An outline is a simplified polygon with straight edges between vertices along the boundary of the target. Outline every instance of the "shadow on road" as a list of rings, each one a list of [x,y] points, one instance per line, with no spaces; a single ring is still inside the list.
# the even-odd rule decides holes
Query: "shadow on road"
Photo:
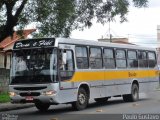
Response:
[[[71,106],[72,105],[60,106],[61,107],[56,106],[52,105],[54,106],[51,106],[49,110],[45,112],[41,112],[36,109],[35,110],[36,111],[29,111],[26,113],[21,114],[24,115],[28,115],[26,116],[30,115],[32,116],[43,115],[58,115],[70,113],[72,114],[73,111],[75,115],[76,114],[80,114],[79,112],[74,110]],[[95,109],[101,107],[106,107],[113,106],[117,105],[116,106],[120,104],[133,104],[133,102],[125,102],[121,99],[117,99],[113,100],[112,99],[104,103],[91,102],[85,110],[82,111],[93,109]],[[151,98],[143,98],[141,99],[137,102],[135,103],[143,102],[148,100]],[[34,107],[32,108],[34,109]]]

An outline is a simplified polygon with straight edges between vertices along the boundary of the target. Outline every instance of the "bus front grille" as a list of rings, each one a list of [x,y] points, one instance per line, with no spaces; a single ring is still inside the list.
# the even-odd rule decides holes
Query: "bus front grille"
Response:
[[[27,96],[40,96],[40,93],[38,92],[23,92],[25,93],[20,93],[20,96],[24,97]]]
[[[48,88],[46,86],[42,86],[40,87],[14,87],[15,90],[19,90],[23,91],[30,90],[28,91],[36,90],[40,90]]]

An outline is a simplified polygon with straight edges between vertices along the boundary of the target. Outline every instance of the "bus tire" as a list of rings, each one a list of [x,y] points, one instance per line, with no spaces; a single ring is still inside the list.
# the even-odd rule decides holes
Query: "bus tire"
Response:
[[[129,100],[130,96],[131,95],[123,95],[123,100],[126,102],[130,102],[130,98]]]
[[[80,88],[78,92],[77,99],[78,100],[72,103],[72,107],[76,110],[79,110],[77,111],[85,109],[87,107],[88,103],[89,100],[88,95],[85,89],[84,88]]]
[[[139,89],[137,84],[133,84],[131,90],[131,94],[127,95],[123,95],[123,100],[126,102],[133,102],[138,101],[139,97]]]
[[[35,105],[38,110],[42,112],[43,112],[47,111],[50,106],[50,105],[46,103],[36,102]]]
[[[105,98],[95,98],[94,100],[98,103],[103,103],[108,101],[108,97],[103,97]]]

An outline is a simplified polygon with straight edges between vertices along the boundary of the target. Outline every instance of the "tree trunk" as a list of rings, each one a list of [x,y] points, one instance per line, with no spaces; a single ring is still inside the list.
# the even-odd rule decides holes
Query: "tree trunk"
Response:
[[[5,6],[6,4],[7,13],[6,11],[7,16],[7,20],[5,25],[0,26],[0,34],[1,32],[0,37],[0,42],[4,40],[6,37],[11,36],[13,35],[14,31],[14,26],[16,26],[18,22],[18,19],[24,7],[28,0],[23,0],[20,5],[16,12],[15,11],[15,15],[12,14],[12,11],[14,6],[16,2],[17,1],[9,1],[11,2],[4,1]]]

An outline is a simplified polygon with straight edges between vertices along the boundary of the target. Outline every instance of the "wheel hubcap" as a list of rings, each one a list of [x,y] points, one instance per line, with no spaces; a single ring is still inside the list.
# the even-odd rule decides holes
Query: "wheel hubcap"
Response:
[[[136,88],[134,91],[134,98],[137,99],[138,99],[138,90]]]
[[[86,98],[84,94],[79,94],[79,98],[78,96],[79,102],[80,104],[84,104],[86,100]]]

